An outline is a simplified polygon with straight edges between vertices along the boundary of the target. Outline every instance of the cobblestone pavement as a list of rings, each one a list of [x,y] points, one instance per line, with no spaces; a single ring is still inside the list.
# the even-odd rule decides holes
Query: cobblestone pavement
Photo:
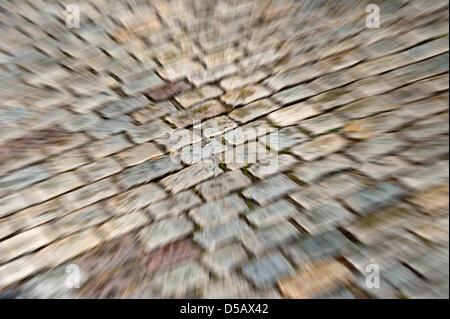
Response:
[[[102,1],[1,0],[0,5],[0,100],[0,296],[22,298],[168,298],[449,298],[449,224],[448,1],[369,1],[380,5],[381,27],[366,28],[366,1]],[[245,152],[261,155],[252,163],[225,160],[240,145]],[[80,14],[79,28],[67,28],[65,19],[76,22],[65,9],[67,4],[77,2]],[[202,153],[179,161],[179,154],[194,154],[191,143],[202,146]],[[380,288],[371,288],[371,282],[379,267]],[[277,160],[276,169],[263,170],[268,158]],[[200,133],[195,135],[193,121],[202,121]],[[271,143],[270,135],[278,133],[278,143]],[[246,137],[238,143],[232,136]]]

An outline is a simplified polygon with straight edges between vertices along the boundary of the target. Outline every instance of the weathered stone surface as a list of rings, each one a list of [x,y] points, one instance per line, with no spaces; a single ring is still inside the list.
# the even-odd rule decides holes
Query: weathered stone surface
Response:
[[[244,196],[251,199],[256,201],[261,205],[265,204],[272,200],[282,196],[287,193],[292,191],[299,186],[283,174],[269,178],[246,189],[243,193]]]
[[[247,255],[244,249],[238,244],[227,246],[220,249],[215,252],[205,255],[202,260],[215,274],[221,277],[225,277],[231,275],[234,269],[241,264],[247,259]]]
[[[158,70],[158,73],[165,79],[172,81],[178,80],[184,77],[189,75],[194,74],[202,70],[203,68],[201,64],[190,60],[184,57],[181,61],[176,61],[172,62],[168,65],[166,65]]]
[[[120,151],[132,145],[122,134],[118,134],[120,135],[115,135],[92,143],[86,147],[86,152],[91,156],[96,159],[104,157]]]
[[[324,179],[319,184],[321,189],[329,195],[333,197],[337,197],[344,198],[364,188],[364,184],[360,179],[355,176],[348,174],[342,173],[344,174],[337,174]]]
[[[288,127],[281,129],[277,132],[269,134],[265,136],[262,136],[259,140],[268,146],[275,151],[278,152],[285,150],[295,145],[300,144],[308,140],[310,138],[306,134],[302,133],[298,128],[294,127]]]
[[[243,54],[242,50],[239,50],[233,47],[229,47],[224,50],[218,51],[204,56],[203,60],[206,65],[208,69],[215,67],[226,64],[231,63],[238,58]]]
[[[163,154],[163,152],[158,147],[153,144],[149,143],[144,143],[139,145],[118,153],[114,156],[120,160],[120,161],[125,163],[126,167],[137,165],[150,159],[155,158]]]
[[[256,140],[260,136],[264,135],[271,132],[275,132],[277,130],[271,127],[266,121],[262,120],[259,120],[240,126],[229,132],[225,133],[223,137],[228,144],[235,145],[239,145],[244,143],[248,141]]]
[[[267,50],[266,50],[247,57],[241,60],[240,63],[244,69],[250,70],[257,69],[261,66],[271,64],[282,58],[282,56],[285,54],[281,53],[283,52],[275,51],[276,50],[272,48]]]
[[[203,230],[194,234],[194,240],[208,251],[212,251],[216,250],[221,247],[236,240],[238,240],[250,235],[253,233],[250,227],[244,222],[241,220],[237,219],[235,220],[221,224],[217,226]]]
[[[169,1],[138,1],[131,6],[118,4],[112,16],[102,1],[80,3],[80,29],[68,34],[58,19],[54,19],[53,8],[36,1],[2,5],[2,40],[0,48],[0,268],[0,298],[271,298],[448,298],[449,203],[448,198],[448,121],[448,1],[379,2],[383,28],[368,31],[364,26],[364,10],[349,3],[305,5],[298,1],[191,1],[173,0]],[[59,277],[70,264],[81,266],[81,289],[67,289]],[[381,268],[380,289],[367,288],[367,266],[375,263]]]
[[[317,135],[336,130],[344,126],[344,122],[338,117],[331,113],[326,114],[322,115],[301,121],[299,125],[310,132],[314,135]]]
[[[401,114],[409,118],[420,118],[432,115],[444,111],[448,108],[446,103],[444,99],[441,99],[440,96],[428,99],[419,101],[409,104],[405,107],[399,110],[399,114]]]
[[[207,85],[202,87],[176,96],[175,99],[181,106],[185,108],[189,108],[194,105],[205,100],[206,100],[220,96],[222,94],[222,90],[215,86]]]
[[[213,69],[209,69],[187,76],[188,80],[192,83],[198,87],[199,86],[208,83],[214,82],[220,80],[220,79],[238,72],[238,68],[233,64],[228,64],[228,65],[217,67]]]
[[[63,196],[61,200],[64,205],[69,209],[78,209],[89,205],[98,201],[114,195],[118,193],[119,189],[112,182],[109,178],[93,183],[73,191]]]
[[[299,69],[294,70],[283,73],[276,74],[275,76],[271,77],[264,81],[268,86],[277,91],[286,87],[290,86],[313,79],[318,73],[317,69],[310,66],[306,66]]]
[[[218,299],[222,298],[235,299],[279,299],[280,297],[279,293],[275,289],[271,289],[262,291],[253,289],[247,281],[243,278],[239,276],[234,275],[234,276],[209,284],[203,292],[202,297],[206,299]]]
[[[105,223],[98,228],[98,232],[103,235],[105,241],[114,239],[125,234],[134,230],[142,227],[147,224],[148,224],[149,220],[147,216],[141,211],[137,211],[132,213],[121,216]]]
[[[448,180],[449,167],[447,161],[440,161],[432,165],[422,168],[409,171],[406,173],[401,175],[399,178],[400,181],[409,187],[416,189],[424,188],[439,184]]]
[[[146,106],[150,103],[148,99],[141,95],[136,96],[128,97],[115,102],[109,103],[98,111],[105,117],[110,119],[118,116],[122,114],[126,114],[134,111],[138,109]]]
[[[121,88],[125,94],[130,95],[131,95],[135,94],[139,92],[143,92],[151,88],[163,85],[164,81],[158,76],[154,73],[149,73],[151,74],[147,74],[142,78],[138,79],[134,79],[128,80],[125,84],[121,86]]]
[[[345,152],[350,155],[357,160],[361,162],[367,161],[373,159],[392,153],[401,148],[404,143],[398,139],[395,133],[390,133],[381,135],[368,140],[353,144],[348,148]]]
[[[249,104],[243,107],[236,109],[231,112],[229,116],[233,119],[241,123],[246,123],[256,118],[271,112],[279,108],[279,106],[275,104],[268,99],[262,99],[264,100],[257,101]]]
[[[406,192],[400,185],[388,182],[378,182],[372,187],[367,188],[351,196],[344,199],[347,204],[354,210],[360,214],[365,216],[369,214],[373,213],[383,208],[387,207],[396,203],[398,199],[406,195]]]
[[[278,224],[287,219],[295,217],[299,213],[294,205],[293,205],[286,200],[282,199],[278,201],[265,207],[254,210],[249,212],[246,217],[252,224],[260,228],[274,225]]]
[[[362,165],[359,169],[365,174],[375,179],[381,179],[390,176],[395,173],[405,169],[407,167],[407,163],[396,156],[386,156],[371,162],[367,162]]]
[[[52,299],[56,299],[77,298],[76,287],[70,288],[65,283],[66,279],[67,269],[70,269],[69,265],[64,264],[54,269],[41,273],[25,283],[23,290],[26,298],[35,299],[39,298]],[[80,274],[80,286],[84,284],[88,277],[85,272],[81,271]]]
[[[412,228],[424,217],[411,207],[403,204],[400,204],[380,210],[361,220],[356,221],[350,225],[346,227],[346,230],[353,235],[356,239],[365,244],[370,245],[376,245],[376,243],[391,235],[396,235],[402,230],[405,225]]]
[[[400,107],[394,103],[390,102],[387,98],[383,96],[371,97],[365,98],[352,103],[346,105],[338,109],[336,113],[346,118],[354,120],[360,119],[374,115],[380,113],[393,110]]]
[[[234,147],[226,149],[219,157],[220,161],[221,161],[227,164],[227,168],[233,170],[244,168],[250,165],[257,163],[265,163],[270,164],[269,159],[274,157],[275,153],[269,149],[263,144],[255,141],[250,142],[246,144],[241,144],[237,141],[233,141],[239,144]],[[272,172],[275,168],[277,167],[273,167]]]
[[[342,251],[346,250],[354,244],[340,232],[336,230],[333,230],[316,236],[306,236],[291,244],[283,248],[284,253],[297,265],[300,266],[307,262],[328,256],[336,256]]]
[[[208,137],[212,137],[223,134],[224,133],[236,127],[237,125],[235,122],[226,116],[222,115],[222,116],[215,117],[202,122],[199,128],[203,131],[204,136]]]
[[[62,123],[61,126],[64,129],[70,132],[80,132],[89,129],[93,127],[101,121],[101,120],[98,116],[93,113],[87,113],[83,114],[74,116],[69,120]]]
[[[106,120],[96,123],[97,124],[87,131],[87,134],[95,138],[99,139],[128,130],[133,128],[134,126],[130,118],[122,115],[116,118]]]
[[[26,168],[16,171],[4,177],[0,178],[0,194],[3,192],[17,191],[30,185],[41,181],[50,177],[51,175],[49,171],[42,166],[38,165],[36,166],[30,166]]]
[[[306,161],[312,161],[339,151],[343,149],[348,143],[344,138],[337,134],[330,134],[328,135],[321,136],[312,141],[304,143],[293,148],[292,149],[292,153],[296,154]]]
[[[171,128],[161,120],[155,120],[141,126],[137,126],[127,131],[133,141],[138,144],[150,141],[162,136],[163,134],[171,131]]]
[[[431,142],[435,138],[439,138],[438,134],[439,135],[444,134],[448,136],[448,128],[442,125],[450,120],[449,119],[448,113],[442,115],[438,115],[438,116],[419,121],[414,123],[410,126],[403,130],[402,129],[401,135],[406,137],[406,139],[416,142]]]
[[[98,205],[94,204],[71,213],[57,220],[54,224],[54,226],[58,233],[63,236],[71,234],[77,231],[96,226],[104,222],[112,217],[108,212]]]
[[[187,83],[183,81],[179,81],[179,82],[165,84],[159,87],[153,88],[145,93],[150,98],[155,101],[161,101],[166,100],[170,97],[184,91],[188,90],[190,87]]]
[[[351,90],[345,87],[341,88],[337,88],[320,94],[310,99],[310,101],[316,105],[322,110],[324,111],[332,109],[338,106],[347,104],[357,99],[359,97],[353,95]]]
[[[151,251],[157,248],[184,237],[191,233],[194,230],[193,223],[183,216],[174,217],[155,222],[146,227],[141,230],[139,234],[139,238],[143,244],[147,252]]]
[[[449,193],[449,186],[448,182],[444,182],[444,183],[429,187],[409,200],[413,204],[421,208],[424,213],[431,214],[439,213],[443,210],[448,209],[449,205],[448,197]]]
[[[445,136],[437,136],[431,139],[416,146],[413,146],[406,151],[402,152],[400,156],[410,162],[423,164],[432,163],[449,153],[448,144],[449,146],[449,135]]]
[[[69,151],[57,156],[50,158],[45,164],[51,171],[57,173],[61,173],[76,168],[89,162],[84,152],[79,149],[76,149]]]
[[[232,220],[238,217],[239,214],[249,209],[247,205],[237,194],[233,194],[229,196],[209,203],[208,203],[197,208],[192,209],[189,214],[194,221],[199,225],[204,228],[213,227],[218,225]]]
[[[303,210],[299,215],[294,218],[295,222],[299,224],[304,229],[309,233],[315,235],[331,230],[335,227],[345,225],[355,217],[346,209],[337,203],[332,201],[325,201],[310,209]]]
[[[140,124],[145,124],[151,121],[159,118],[177,110],[173,104],[167,101],[168,102],[155,103],[151,102],[145,107],[135,111],[130,115]]]
[[[222,197],[233,191],[247,187],[251,184],[251,180],[240,171],[230,171],[220,176],[213,180],[202,183],[197,186],[199,192],[208,202]]]
[[[194,206],[195,206],[201,203],[200,199],[191,191],[187,190],[179,193],[165,200],[157,202],[149,206],[146,210],[154,219],[159,219],[163,218],[167,216],[171,216],[178,215]]]
[[[269,250],[274,249],[278,247],[283,246],[301,236],[301,234],[295,226],[288,222],[285,222],[278,225],[257,231],[254,235],[248,237],[243,240],[243,245],[253,254],[257,256]]]
[[[399,127],[404,124],[408,121],[408,117],[401,117],[391,113],[384,113],[360,120],[354,121],[347,125],[344,130],[344,134],[348,137],[354,139],[367,139],[379,134],[395,130]]]
[[[188,292],[204,286],[208,283],[209,279],[208,273],[196,262],[191,262],[189,263],[175,267],[165,272],[156,274],[155,277],[150,284],[153,292],[158,296],[167,298],[170,297],[181,298]]]
[[[161,137],[155,139],[154,142],[160,145],[163,145],[167,151],[174,152],[185,146],[199,142],[202,140],[201,132],[195,128],[196,129],[175,129],[162,135]]]
[[[279,278],[287,275],[293,271],[292,267],[290,265],[286,259],[279,253],[275,253],[261,259],[257,259],[244,266],[242,269],[244,276],[256,286],[259,288],[266,288],[272,286]]]
[[[228,149],[228,146],[223,145],[217,138],[205,138],[200,142],[190,145],[184,147],[179,151],[180,155],[180,159],[185,163],[189,165],[193,164],[212,157],[213,156],[221,153]]]
[[[108,157],[91,163],[87,165],[80,167],[77,171],[81,176],[89,182],[94,182],[111,175],[120,172],[122,169],[119,163],[111,157]]]
[[[322,191],[318,187],[314,186],[309,186],[311,187],[303,188],[300,190],[289,195],[290,198],[307,210],[310,210],[317,207],[322,204],[330,201],[330,196]]]
[[[352,278],[352,274],[345,266],[334,260],[328,259],[324,259],[310,264],[306,264],[301,268],[291,277],[283,280],[279,282],[279,287],[283,295],[288,298],[313,298],[322,292],[327,291],[331,291],[341,285],[349,282]]]
[[[198,184],[203,181],[216,176],[223,172],[219,167],[217,162],[211,159],[206,159],[206,160],[199,162],[165,178],[161,182],[164,186],[174,194],[180,192],[180,191]]]
[[[57,238],[57,234],[54,229],[46,225],[38,227],[24,232],[0,242],[0,262],[4,263],[15,258],[49,244]]]
[[[300,84],[300,85],[284,90],[278,93],[274,94],[273,98],[278,102],[282,104],[283,105],[294,102],[299,101],[317,94],[317,89],[316,89],[312,86],[309,84]]]
[[[195,122],[203,120],[220,114],[225,112],[225,109],[223,105],[216,101],[207,101],[196,105],[186,110],[179,111],[176,113],[165,118],[171,123],[172,123],[178,127],[184,127],[193,125]]]
[[[114,196],[106,201],[106,205],[108,210],[116,216],[131,213],[139,210],[143,208],[148,205],[158,201],[164,199],[167,195],[163,190],[154,184],[150,183],[132,189],[126,192]]]
[[[72,172],[68,172],[56,176],[32,186],[32,187],[26,190],[27,197],[27,201],[36,203],[47,200],[74,189],[84,184],[80,178]]]
[[[167,174],[181,169],[182,165],[177,162],[172,160],[170,156],[165,155],[158,158],[149,160],[143,163],[126,169],[118,175],[118,180],[121,185],[127,189],[131,187],[136,185],[145,183],[157,178],[163,176]]]
[[[275,154],[267,157],[264,162],[253,164],[248,170],[252,175],[261,179],[265,177],[289,170],[296,164],[296,160],[293,156],[286,154]]]
[[[247,86],[254,83],[258,82],[267,76],[267,75],[264,71],[258,70],[257,71],[250,74],[244,75],[238,75],[229,77],[224,79],[220,82],[220,86],[226,90],[226,91],[230,91],[241,87]]]
[[[268,90],[261,86],[257,85],[252,85],[254,86],[250,86],[234,90],[227,93],[221,97],[221,100],[225,102],[225,103],[234,107],[240,105],[244,105],[249,103],[267,96],[271,93]]]
[[[268,115],[268,119],[277,125],[282,127],[297,124],[301,121],[308,118],[318,115],[319,113],[315,106],[312,102],[306,101],[308,102],[303,102],[299,103],[283,108],[272,113]]]

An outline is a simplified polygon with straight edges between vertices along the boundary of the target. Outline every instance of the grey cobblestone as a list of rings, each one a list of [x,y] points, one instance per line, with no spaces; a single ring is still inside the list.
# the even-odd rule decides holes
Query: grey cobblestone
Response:
[[[184,169],[177,173],[171,175],[163,179],[161,182],[165,187],[173,193],[177,193],[182,190],[188,188],[201,182],[212,177],[219,175],[223,172],[219,167],[217,162],[207,159]]]
[[[148,226],[142,229],[139,234],[139,237],[142,242],[144,246],[146,251],[150,251],[186,236],[194,230],[193,223],[183,216],[174,217],[155,222]]]
[[[246,265],[242,269],[243,273],[245,277],[258,287],[262,288],[266,288],[271,286],[275,283],[277,279],[288,274],[292,271],[292,268],[286,259],[279,253],[275,253],[270,256],[258,259]]]
[[[244,249],[238,244],[227,246],[215,252],[208,254],[203,257],[203,262],[214,271],[214,273],[221,277],[225,277],[231,275],[234,269],[242,263],[247,259],[247,255]]]
[[[236,218],[241,213],[248,210],[247,204],[238,195],[234,194],[218,200],[206,204],[197,208],[192,209],[189,214],[195,222],[204,228],[213,227],[218,225],[232,220]]]
[[[221,224],[217,226],[203,230],[194,234],[194,240],[202,246],[209,251],[213,251],[227,244],[240,239],[244,237],[253,234],[251,229],[244,221],[237,219],[235,220]]]
[[[284,175],[276,175],[278,176],[271,177],[251,187],[246,189],[243,193],[244,196],[253,200],[254,200],[260,204],[263,205],[267,203],[271,200],[280,197],[293,190],[298,187],[294,182]]]
[[[257,256],[271,249],[282,246],[291,241],[301,236],[301,234],[297,228],[287,221],[278,225],[257,231],[254,236],[250,236],[243,240],[243,245],[253,254]]]
[[[37,298],[448,298],[448,213],[448,121],[448,1],[380,1],[381,28],[366,28],[363,1],[352,3],[235,0],[229,1],[140,1],[116,0],[113,7],[104,1],[79,0],[80,28],[64,26],[70,16],[59,1],[3,1],[0,5],[2,40],[0,47],[0,267],[0,297]],[[79,265],[82,276],[79,289],[66,289],[60,278],[66,265]],[[366,288],[366,266],[375,263],[381,268],[380,289]]]
[[[128,168],[122,172],[118,175],[118,179],[120,184],[127,189],[133,186],[140,184],[145,183],[162,176],[168,173],[176,171],[182,168],[181,164],[173,162],[170,156],[165,155],[157,159],[149,160],[141,164]]]
[[[298,212],[295,206],[291,204],[286,200],[282,199],[274,203],[262,208],[257,209],[248,213],[247,218],[251,223],[258,227],[266,227],[274,225],[279,223],[289,218],[296,216]]]
[[[155,219],[160,219],[169,216],[178,215],[194,206],[195,206],[201,203],[200,199],[191,191],[187,190],[179,193],[170,198],[153,204],[148,207],[146,211]]]
[[[247,177],[240,171],[230,171],[220,176],[213,180],[202,183],[197,186],[199,192],[208,202],[222,197],[227,194],[238,189],[245,188],[251,184],[251,180]]]

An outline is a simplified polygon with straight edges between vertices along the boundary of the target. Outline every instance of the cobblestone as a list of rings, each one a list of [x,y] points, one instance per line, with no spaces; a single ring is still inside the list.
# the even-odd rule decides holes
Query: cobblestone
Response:
[[[300,145],[293,148],[292,152],[307,161],[313,161],[339,151],[345,147],[348,143],[344,138],[337,134],[330,134],[328,135],[321,136],[314,140]]]
[[[202,197],[209,201],[220,198],[229,193],[238,189],[245,188],[251,184],[251,180],[247,177],[240,171],[231,171],[224,174],[213,180],[209,181],[199,184],[197,188]]]
[[[255,285],[260,288],[266,288],[272,286],[279,278],[288,274],[293,270],[287,260],[279,253],[276,253],[260,259],[257,259],[243,266],[242,270],[245,277],[249,280]]]
[[[193,224],[189,220],[182,216],[178,217],[174,217],[166,219],[156,222],[145,228],[140,231],[139,236],[145,247],[146,251],[150,251],[186,236],[193,231]]]
[[[27,298],[448,298],[449,195],[448,160],[448,2],[441,0],[430,3],[420,1],[380,2],[381,28],[364,28],[367,13],[361,3],[304,2],[287,0],[267,1],[139,1],[117,0],[113,8],[104,1],[81,1],[76,4],[80,10],[80,29],[63,27],[68,15],[60,1],[4,1],[0,3],[2,39],[0,55],[0,297]],[[61,279],[67,265],[80,265],[80,289],[67,289]],[[366,287],[366,266],[376,263],[381,269],[380,289]]]
[[[251,228],[244,222],[238,219],[222,224],[217,226],[203,230],[194,234],[194,240],[202,246],[209,251],[213,251],[227,244],[246,236],[252,234]]]
[[[298,187],[294,182],[284,175],[276,175],[278,176],[271,177],[251,187],[246,189],[243,193],[244,196],[253,200],[257,202],[262,205],[267,203],[271,200],[280,197],[293,190]]]
[[[249,209],[247,205],[237,194],[233,194],[226,197],[206,204],[197,208],[192,209],[189,214],[196,223],[205,228],[217,226],[218,225],[232,220],[236,218],[241,213]]]
[[[151,205],[147,208],[147,212],[155,219],[160,219],[169,216],[178,215],[194,206],[200,204],[200,199],[191,191],[187,190],[179,193],[168,199],[155,203]]]

